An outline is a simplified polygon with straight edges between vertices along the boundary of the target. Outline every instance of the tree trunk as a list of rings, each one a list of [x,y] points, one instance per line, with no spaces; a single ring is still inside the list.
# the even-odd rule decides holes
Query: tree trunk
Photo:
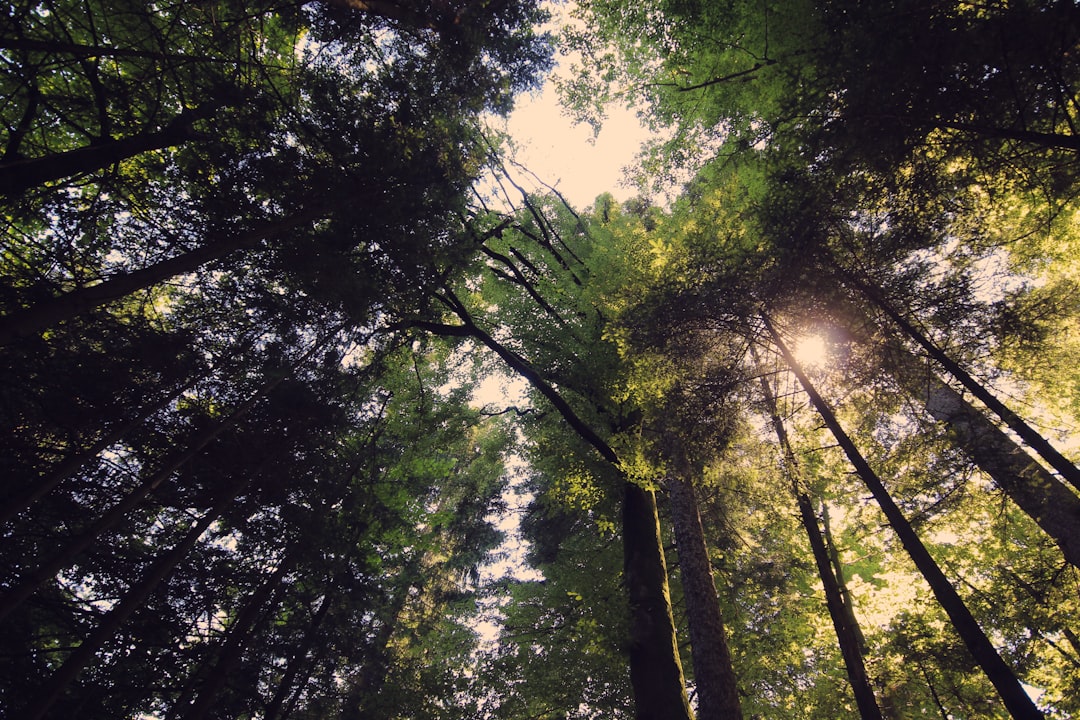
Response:
[[[130,588],[121,601],[102,618],[91,635],[74,650],[41,690],[34,694],[30,706],[22,716],[26,720],[40,720],[61,697],[64,691],[94,659],[96,654],[107,641],[113,637],[123,623],[142,606],[147,598],[187,555],[203,534],[240,492],[246,483],[239,483],[228,492],[194,525],[188,531],[180,543],[164,555],[158,558],[139,582]]]
[[[635,719],[640,720],[691,720],[693,716],[685,690],[685,682],[677,645],[659,523],[654,493],[626,480],[624,487],[623,518],[624,574],[630,603],[631,621],[629,651],[631,681],[635,703]]]
[[[137,427],[153,414],[163,408],[178,397],[189,385],[185,385],[169,393],[144,408],[128,421],[107,432],[97,441],[90,446],[60,461],[50,470],[44,473],[37,483],[30,491],[8,501],[0,509],[0,525],[4,524],[47,494],[64,480]]]
[[[1080,469],[1066,458],[1039,433],[1005,405],[982,384],[973,377],[926,336],[887,303],[881,296],[879,292],[848,275],[849,279],[895,323],[905,334],[916,342],[951,375],[984,404],[1067,481],[1080,490]],[[895,341],[891,346],[895,354],[909,356],[898,358],[901,366],[913,366],[918,362]]]
[[[826,602],[845,664],[846,669],[860,715],[863,720],[882,720],[882,714],[867,675],[864,661],[861,634],[855,620],[854,612],[842,590],[830,559],[829,552],[813,509],[810,497],[805,493],[798,493],[797,497],[801,520],[808,535],[817,568],[824,587]]]
[[[940,120],[934,123],[937,127],[954,129],[996,139],[1009,139],[1048,148],[1055,148],[1066,149],[1080,152],[1080,137],[1071,134],[1049,133],[968,123]]]
[[[827,551],[848,623],[853,632],[853,641],[864,657],[866,650],[866,641],[854,613],[853,601],[846,583],[843,566],[831,532],[828,507],[826,503],[822,501],[820,514],[821,524],[821,536],[824,540]]]
[[[0,318],[0,344],[8,344],[20,337],[41,331],[59,322],[67,320],[138,291],[146,289],[179,275],[195,271],[203,265],[223,258],[235,251],[251,248],[264,240],[278,236],[321,217],[324,213],[320,206],[315,205],[291,217],[271,222],[260,228],[229,238],[219,240],[141,269],[111,276],[98,284],[71,291]]]
[[[812,404],[881,508],[890,525],[950,619],[954,627],[971,654],[994,686],[1012,717],[1021,720],[1036,720],[1044,717],[1024,690],[1016,676],[1002,659],[948,579],[940,569],[882,483],[840,425],[834,414],[805,374],[768,319],[762,316],[763,323],[777,348],[809,397]]]
[[[185,463],[202,451],[207,445],[246,414],[259,400],[283,381],[289,375],[285,373],[279,377],[266,383],[250,398],[225,419],[197,434],[185,448],[174,453],[167,458],[160,468],[105,513],[86,531],[67,544],[55,555],[41,565],[0,598],[0,622],[34,593],[40,584],[74,562],[100,535],[113,527]]]
[[[926,683],[936,707],[943,720],[949,720],[953,717],[946,709],[935,687],[929,674],[920,662],[918,667]]]
[[[380,610],[379,628],[371,640],[361,668],[351,686],[345,702],[354,708],[356,720],[376,719],[385,717],[392,713],[393,708],[385,706],[385,700],[379,697],[393,660],[391,643],[401,627],[408,603],[412,603],[416,606],[422,605],[425,589],[415,582],[410,581],[401,586],[385,607]],[[401,574],[411,575],[421,570],[419,565],[408,564],[408,569]],[[409,594],[414,588],[418,591],[415,597]]]
[[[841,587],[842,572],[837,555],[834,561],[820,526],[809,494],[802,489],[800,482],[800,471],[784,425],[778,411],[774,394],[768,380],[763,375],[760,380],[774,430],[781,448],[785,470],[796,498],[802,523],[807,534],[826,599],[826,603],[845,665],[847,675],[862,720],[882,720],[882,714],[867,676],[864,660],[864,642],[849,598]]]
[[[263,612],[265,606],[279,587],[281,580],[292,565],[291,559],[287,558],[281,561],[275,570],[250,596],[228,632],[227,636],[215,663],[198,694],[195,700],[183,716],[185,720],[202,720],[224,686],[238,661],[246,644],[250,639],[252,631]]]
[[[923,402],[930,415],[950,429],[958,445],[997,485],[1019,508],[1036,522],[1059,546],[1066,561],[1080,568],[1080,498],[1029,455],[1001,429],[951,387],[938,378],[903,348],[895,348],[894,377],[916,398]]]
[[[623,524],[624,576],[629,597],[631,617],[630,642],[630,673],[638,720],[687,720],[693,717],[686,692],[685,681],[679,656],[671,607],[666,564],[661,539],[654,492],[624,480]],[[516,373],[548,400],[572,429],[608,462],[617,467],[620,463],[617,454],[590,426],[579,417],[558,391],[526,360],[511,349],[504,346],[475,324],[463,303],[450,293],[444,299],[463,323],[456,325],[418,321],[410,325],[441,335],[474,338],[494,352]]]
[[[697,716],[699,720],[741,720],[742,715],[738,694],[737,678],[733,667],[698,507],[692,483],[688,480],[693,474],[681,447],[674,440],[669,443],[669,454],[674,472],[668,479],[670,510],[678,553],[680,576],[683,588],[689,629],[695,682],[698,698]]]
[[[237,61],[220,57],[175,54],[131,48],[124,48],[66,42],[54,39],[43,40],[20,37],[0,37],[0,49],[5,49],[44,53],[70,55],[76,58],[107,57],[138,58],[156,60],[162,63],[188,63],[195,62],[237,65]]]
[[[294,685],[302,670],[308,663],[308,657],[319,635],[319,629],[327,614],[331,604],[331,591],[328,591],[309,625],[299,648],[294,652],[278,685],[274,695],[266,707],[263,717],[264,720],[278,720],[285,703],[293,693]]]
[[[184,111],[161,129],[137,134],[130,137],[108,140],[77,149],[42,157],[24,158],[0,163],[0,196],[15,197],[34,187],[56,180],[71,176],[90,173],[110,166],[145,152],[177,146],[199,137],[190,126],[194,121],[210,117],[224,103],[213,101],[197,108]]]

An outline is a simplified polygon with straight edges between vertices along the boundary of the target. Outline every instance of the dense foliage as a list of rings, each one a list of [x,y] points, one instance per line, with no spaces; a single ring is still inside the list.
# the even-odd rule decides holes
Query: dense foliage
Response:
[[[489,517],[500,505],[508,430],[469,407],[469,376],[446,348],[391,326],[424,305],[430,288],[471,254],[462,223],[468,191],[485,162],[479,128],[485,113],[507,111],[514,93],[533,85],[551,53],[535,29],[543,14],[531,3],[468,5],[325,2],[176,2],[16,2],[0,18],[4,223],[2,306],[3,540],[2,715],[13,717],[320,717],[465,715],[475,703],[461,691],[476,637],[465,620],[474,610],[477,569],[501,537]]]
[[[0,190],[5,214],[0,284],[0,469],[0,715],[15,718],[743,718],[1080,717],[1080,519],[1078,326],[1080,10],[1071,2],[578,2],[558,29],[567,109],[598,124],[609,102],[629,102],[662,135],[641,157],[641,198],[575,208],[509,161],[485,124],[550,69],[553,42],[538,29],[547,14],[531,2],[414,0],[21,2],[0,15]],[[519,400],[492,401],[477,391],[492,376],[527,387]],[[505,573],[491,562],[519,542]]]

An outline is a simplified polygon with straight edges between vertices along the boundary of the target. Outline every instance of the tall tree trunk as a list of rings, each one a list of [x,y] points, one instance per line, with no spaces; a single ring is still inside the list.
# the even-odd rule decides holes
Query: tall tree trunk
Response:
[[[185,463],[202,451],[206,446],[250,411],[259,400],[288,377],[288,373],[283,373],[278,377],[268,382],[231,414],[223,420],[197,434],[186,447],[171,454],[156,471],[115,505],[104,513],[90,528],[72,540],[55,555],[41,564],[36,570],[20,580],[16,586],[0,597],[0,622],[34,593],[40,584],[74,562],[77,557],[95,542],[98,537],[113,527]]]
[[[43,53],[71,55],[76,58],[108,57],[137,58],[156,60],[162,63],[188,63],[197,62],[204,63],[238,65],[238,61],[219,57],[178,54],[132,48],[123,48],[100,45],[90,45],[51,39],[44,40],[21,37],[0,37],[0,49],[27,51]]]
[[[929,356],[939,364],[998,417],[1067,481],[1080,490],[1080,469],[1066,458],[1038,432],[1004,404],[987,388],[950,357],[929,338],[898,312],[882,297],[879,291],[846,274],[849,279],[909,337],[925,350]],[[893,350],[898,353],[907,352],[897,343],[893,343]],[[904,365],[914,362],[913,357],[911,361],[901,360]]]
[[[138,412],[129,420],[108,431],[98,440],[84,449],[74,452],[45,472],[34,486],[27,492],[6,502],[0,509],[0,525],[4,524],[47,494],[59,484],[101,453],[124,437],[156,412],[162,409],[176,398],[191,385],[187,384],[168,393]]]
[[[696,477],[677,439],[668,441],[668,456],[673,465],[673,474],[668,477],[670,512],[678,551],[679,571],[684,593],[698,703],[697,716],[699,720],[741,720],[742,714],[738,694],[737,678],[732,663],[697,501],[690,478]]]
[[[111,139],[73,150],[41,157],[21,158],[0,163],[0,196],[15,197],[33,187],[74,175],[90,173],[110,166],[145,152],[179,145],[199,137],[191,127],[192,122],[210,117],[223,103],[219,101],[212,101],[199,107],[184,111],[162,128],[119,139]]]
[[[762,321],[773,342],[809,397],[812,404],[841,447],[884,513],[890,525],[929,586],[971,654],[994,686],[1012,717],[1018,720],[1036,720],[1044,717],[1024,690],[1016,676],[1002,659],[948,579],[934,560],[884,486],[839,423],[832,411],[803,371],[767,317],[762,316]]]
[[[226,683],[250,638],[258,620],[263,615],[265,607],[279,587],[282,579],[292,565],[292,559],[287,557],[280,562],[275,570],[250,596],[228,632],[227,637],[209,674],[206,678],[195,700],[183,715],[185,720],[202,720]],[[255,692],[255,688],[251,688],[250,692]]]
[[[318,610],[312,618],[301,644],[292,655],[272,698],[267,705],[263,716],[264,720],[278,720],[286,701],[294,693],[294,686],[303,668],[308,665],[309,655],[319,635],[319,629],[327,615],[332,601],[332,590],[325,594]]]
[[[629,651],[631,681],[635,704],[635,719],[640,720],[691,720],[693,716],[685,690],[685,682],[679,655],[671,606],[667,572],[654,493],[626,480],[624,486],[623,519],[624,573],[630,603],[631,621]]]
[[[854,614],[854,607],[852,597],[847,585],[843,566],[831,530],[828,506],[825,502],[821,502],[819,516],[821,520],[821,536],[824,540],[833,572],[843,605],[844,610],[849,626],[852,630],[855,644],[864,656],[866,651],[866,642],[860,626]]]
[[[933,700],[943,720],[949,720],[953,717],[948,712],[943,703],[937,691],[929,674],[920,662],[918,666],[930,692]]]
[[[369,644],[370,650],[365,656],[363,665],[352,684],[346,702],[354,708],[357,720],[375,719],[387,716],[393,708],[381,706],[379,696],[393,661],[391,643],[402,624],[402,620],[408,603],[421,604],[425,590],[412,581],[402,586],[385,607],[381,609],[379,628]],[[407,573],[423,572],[418,566],[409,563]],[[414,597],[409,594],[414,589],[418,592]]]
[[[852,688],[860,716],[864,720],[882,720],[882,714],[865,669],[863,639],[848,597],[844,593],[836,573],[841,569],[831,561],[829,549],[813,508],[811,498],[804,492],[798,492],[797,496],[800,518],[806,531],[826,596],[826,602],[845,664],[849,682]]]
[[[1043,147],[1066,149],[1080,152],[1080,136],[1057,133],[1048,133],[1018,129],[942,120],[933,122],[937,127],[954,129],[992,138],[1014,140]]]
[[[773,427],[784,459],[784,469],[796,498],[801,521],[807,534],[819,576],[822,582],[827,606],[859,712],[862,720],[882,720],[882,714],[866,672],[864,657],[864,643],[850,600],[841,586],[842,572],[838,556],[833,560],[809,495],[800,484],[800,470],[785,427],[778,410],[774,394],[767,378],[762,376],[760,380]]]
[[[314,205],[290,217],[267,223],[263,227],[211,242],[198,248],[138,270],[111,276],[98,284],[74,290],[0,317],[0,344],[8,344],[20,337],[41,331],[59,322],[67,320],[106,304],[161,283],[175,276],[191,272],[210,262],[222,259],[235,251],[251,248],[264,240],[278,236],[321,217],[325,213],[319,205]]]
[[[893,375],[911,395],[923,402],[929,414],[952,431],[958,445],[997,485],[1019,508],[1036,522],[1059,546],[1066,561],[1080,568],[1080,498],[1029,455],[1007,434],[951,387],[938,378],[915,357],[893,343]]]
[[[94,659],[96,654],[108,640],[112,638],[126,620],[143,605],[147,598],[187,555],[202,535],[241,491],[247,483],[238,483],[226,493],[188,531],[182,540],[174,548],[158,558],[146,573],[100,621],[94,631],[73,651],[40,691],[34,694],[29,707],[21,716],[26,720],[40,720],[61,697],[68,686]]]

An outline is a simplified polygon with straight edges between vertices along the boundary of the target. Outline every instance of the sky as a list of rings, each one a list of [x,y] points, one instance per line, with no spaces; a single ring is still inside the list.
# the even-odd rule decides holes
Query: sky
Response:
[[[548,79],[539,92],[520,96],[505,128],[517,146],[516,161],[534,173],[545,183],[554,187],[576,208],[583,209],[592,204],[598,194],[609,192],[618,200],[625,200],[637,194],[632,188],[623,185],[624,168],[632,164],[648,133],[631,110],[614,106],[607,108],[607,117],[599,134],[594,138],[592,126],[574,123],[562,110],[554,84]],[[518,379],[492,375],[483,381],[476,395],[477,404],[511,405],[524,403],[524,383]]]
[[[632,163],[647,134],[632,111],[619,107],[608,107],[608,116],[598,137],[594,141],[592,128],[584,124],[576,125],[561,111],[554,83],[546,81],[541,93],[520,97],[507,125],[508,132],[520,146],[516,159],[549,184],[555,186],[577,209],[590,205],[600,193],[609,192],[621,201],[636,194],[632,188],[620,186],[624,168]]]

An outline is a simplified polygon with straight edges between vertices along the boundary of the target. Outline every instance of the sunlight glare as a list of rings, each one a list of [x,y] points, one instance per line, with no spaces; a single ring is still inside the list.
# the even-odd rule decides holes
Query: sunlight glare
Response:
[[[809,333],[801,336],[794,345],[793,354],[795,358],[802,367],[808,369],[821,369],[827,365],[829,360],[829,345],[827,340],[823,335],[816,333]]]

